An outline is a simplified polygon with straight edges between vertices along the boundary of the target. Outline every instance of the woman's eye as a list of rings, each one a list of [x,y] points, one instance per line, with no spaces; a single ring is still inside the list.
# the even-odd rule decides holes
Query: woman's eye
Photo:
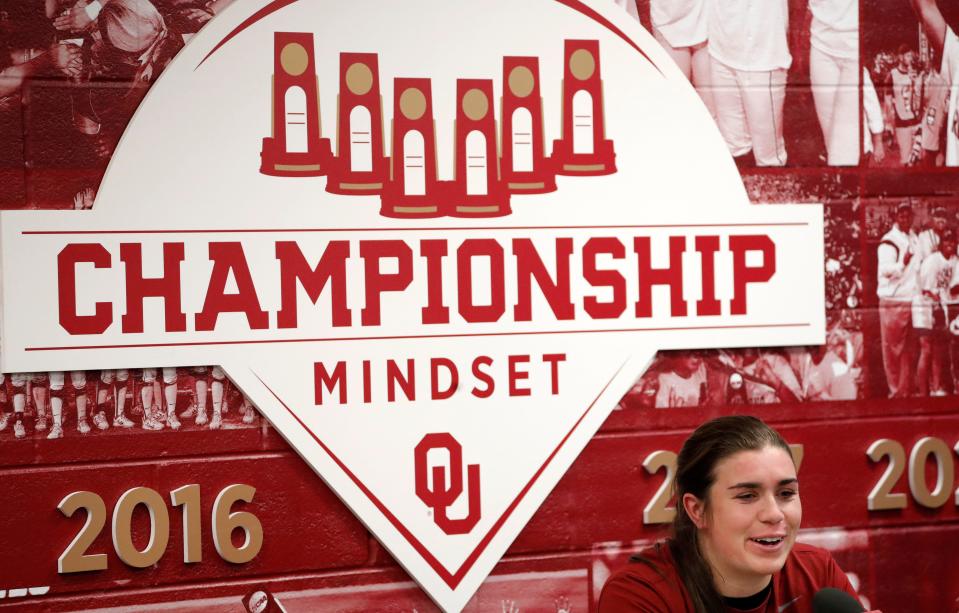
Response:
[[[754,498],[755,498],[755,494],[750,492],[746,492],[748,493],[743,493],[736,496],[736,499],[743,500],[750,500]]]
[[[787,499],[795,497],[798,493],[797,491],[793,490],[784,490],[780,492],[780,496]]]

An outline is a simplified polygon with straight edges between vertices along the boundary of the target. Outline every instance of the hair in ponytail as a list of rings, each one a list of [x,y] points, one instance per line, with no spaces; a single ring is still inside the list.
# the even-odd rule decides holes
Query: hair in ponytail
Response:
[[[682,501],[685,494],[691,494],[708,505],[709,491],[715,480],[715,467],[722,460],[742,451],[757,451],[769,446],[779,447],[790,454],[790,448],[780,434],[757,418],[750,416],[725,416],[710,421],[698,427],[685,442],[677,458],[677,470],[674,486],[676,498],[676,513],[668,546],[683,584],[697,613],[710,613],[724,610],[725,605],[715,585],[711,569],[700,549],[697,528],[686,512]]]

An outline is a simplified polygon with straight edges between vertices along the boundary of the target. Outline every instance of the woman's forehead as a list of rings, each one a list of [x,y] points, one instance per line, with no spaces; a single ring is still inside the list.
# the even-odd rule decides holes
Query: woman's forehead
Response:
[[[714,473],[716,484],[726,487],[742,483],[777,484],[781,481],[796,478],[795,466],[789,453],[778,446],[767,446],[759,450],[747,450],[738,452],[727,457],[717,463]]]

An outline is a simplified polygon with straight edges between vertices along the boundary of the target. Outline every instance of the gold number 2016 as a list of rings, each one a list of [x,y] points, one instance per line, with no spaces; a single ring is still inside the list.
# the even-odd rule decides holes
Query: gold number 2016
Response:
[[[153,489],[135,486],[119,497],[113,510],[112,537],[115,551],[122,561],[131,567],[144,568],[158,563],[167,549],[170,529],[169,511],[163,497]],[[252,502],[256,490],[251,485],[235,484],[227,487],[218,494],[212,509],[213,544],[221,558],[230,563],[242,564],[252,560],[260,551],[263,541],[263,530],[259,519],[247,511],[231,511],[237,501]],[[64,574],[108,569],[107,554],[87,554],[87,550],[99,535],[107,519],[106,505],[98,494],[87,491],[79,491],[66,495],[57,507],[68,518],[81,508],[87,512],[87,519],[80,531],[58,559],[58,572]],[[172,506],[183,506],[183,563],[196,563],[202,560],[201,546],[200,485],[190,483],[170,492]],[[133,542],[131,524],[134,511],[140,504],[148,511],[150,519],[150,538],[145,550],[138,550]],[[242,529],[245,535],[244,544],[238,547],[233,544],[232,535],[235,529]]]

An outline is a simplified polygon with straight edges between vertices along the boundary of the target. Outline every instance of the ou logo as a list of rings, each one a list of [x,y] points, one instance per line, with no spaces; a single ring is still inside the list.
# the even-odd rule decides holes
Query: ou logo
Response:
[[[450,433],[432,433],[426,435],[415,448],[415,491],[420,500],[434,511],[434,522],[448,535],[468,534],[481,519],[480,499],[479,464],[467,465],[468,515],[461,519],[452,519],[447,515],[448,509],[463,493],[463,466],[461,446]],[[428,474],[429,468],[427,457],[431,450],[446,450],[448,454],[448,476],[446,466],[436,465],[431,467],[431,481]]]

